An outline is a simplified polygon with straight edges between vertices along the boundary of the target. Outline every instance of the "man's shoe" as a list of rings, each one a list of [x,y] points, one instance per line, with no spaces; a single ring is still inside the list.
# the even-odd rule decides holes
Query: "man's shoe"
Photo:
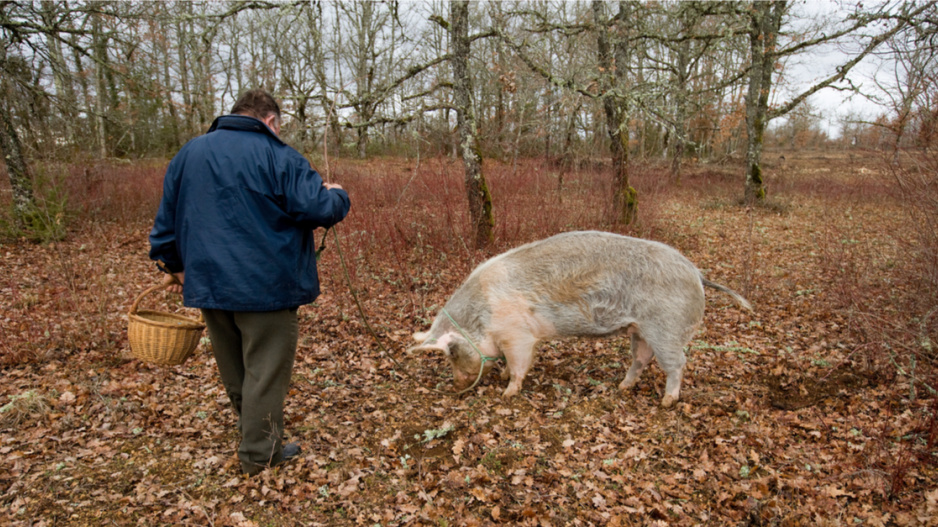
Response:
[[[300,447],[297,443],[290,443],[283,445],[281,461],[276,465],[260,465],[241,463],[242,471],[245,475],[250,476],[256,475],[264,470],[273,466],[278,466],[298,456],[302,451]]]
[[[296,443],[288,443],[283,446],[283,461],[286,461],[298,456],[302,451],[300,446]]]

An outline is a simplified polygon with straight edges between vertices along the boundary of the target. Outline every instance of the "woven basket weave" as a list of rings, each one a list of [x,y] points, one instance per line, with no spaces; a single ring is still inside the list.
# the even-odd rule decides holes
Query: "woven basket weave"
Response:
[[[198,345],[205,326],[200,316],[199,320],[184,316],[166,312],[147,310],[138,310],[139,303],[147,295],[166,286],[161,284],[147,289],[132,304],[128,317],[128,336],[132,355],[140,360],[163,365],[179,365],[185,362]]]

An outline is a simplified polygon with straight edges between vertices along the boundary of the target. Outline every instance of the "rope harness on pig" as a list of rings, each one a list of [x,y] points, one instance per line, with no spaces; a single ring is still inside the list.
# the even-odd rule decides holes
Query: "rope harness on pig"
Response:
[[[480,370],[474,383],[466,389],[462,390],[459,394],[463,393],[472,389],[480,382],[484,369],[485,363],[489,361],[495,361],[493,362],[503,361],[504,359],[500,357],[492,357],[486,356],[482,353],[469,336],[457,322],[452,317],[445,308],[441,308],[442,312],[469,343],[479,356],[481,360],[480,365]]]
[[[417,380],[407,372],[403,365],[397,361],[391,353],[384,345],[368,321],[351,280],[344,256],[340,246],[337,228],[333,225],[332,229],[334,236],[335,245],[346,280],[360,316],[366,328],[381,349],[401,371],[407,377],[416,382]],[[475,388],[481,380],[486,362],[504,360],[499,357],[490,357],[483,355],[463,329],[452,318],[444,307],[442,311],[479,355],[481,359],[479,372],[474,383],[467,388],[457,392],[450,392],[429,388],[431,391],[446,395],[458,396]],[[325,238],[328,233],[328,228],[316,254],[317,260],[325,247]]]

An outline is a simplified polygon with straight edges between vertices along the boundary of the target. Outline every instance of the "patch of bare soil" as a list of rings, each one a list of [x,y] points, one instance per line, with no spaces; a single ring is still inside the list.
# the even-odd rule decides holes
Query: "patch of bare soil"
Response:
[[[801,376],[794,378],[783,376],[767,376],[764,381],[769,390],[769,401],[772,406],[784,410],[797,410],[815,405],[829,398],[850,396],[875,383],[878,376],[874,373],[856,373],[848,371],[834,371],[826,374],[819,378],[811,376]]]

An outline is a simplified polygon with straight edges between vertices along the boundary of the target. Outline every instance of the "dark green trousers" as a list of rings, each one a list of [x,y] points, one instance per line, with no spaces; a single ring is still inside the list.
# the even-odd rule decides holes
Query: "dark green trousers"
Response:
[[[235,312],[223,310],[204,309],[202,312],[211,338],[213,351],[224,387],[239,418],[238,425],[241,437],[238,453],[243,472],[252,475],[281,462],[284,432],[284,419],[283,408],[292,374],[298,339],[298,322],[296,309],[267,312]]]

